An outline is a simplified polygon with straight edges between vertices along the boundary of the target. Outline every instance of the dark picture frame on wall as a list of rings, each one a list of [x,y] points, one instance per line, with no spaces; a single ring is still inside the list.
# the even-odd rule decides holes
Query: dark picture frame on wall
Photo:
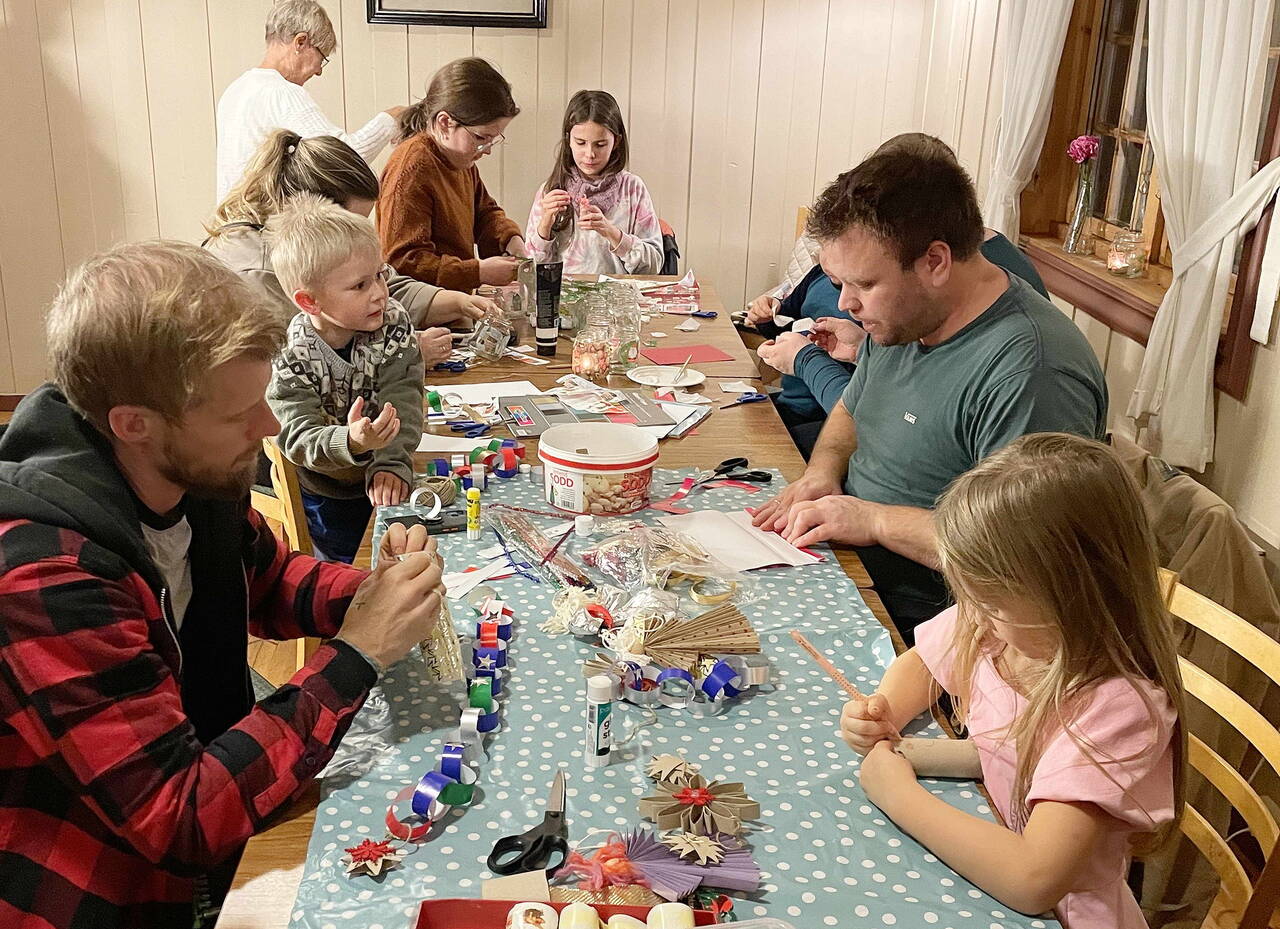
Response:
[[[548,0],[367,0],[367,18],[370,23],[387,23],[417,25],[444,25],[468,27],[546,28],[547,22]]]

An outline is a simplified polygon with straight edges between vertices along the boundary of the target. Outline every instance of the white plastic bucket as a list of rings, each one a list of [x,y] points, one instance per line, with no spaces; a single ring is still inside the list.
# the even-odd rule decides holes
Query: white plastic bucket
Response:
[[[540,436],[538,454],[544,470],[544,496],[552,506],[569,512],[599,515],[616,515],[634,512],[648,505],[653,466],[659,456],[657,439],[633,425],[606,423],[556,424]]]

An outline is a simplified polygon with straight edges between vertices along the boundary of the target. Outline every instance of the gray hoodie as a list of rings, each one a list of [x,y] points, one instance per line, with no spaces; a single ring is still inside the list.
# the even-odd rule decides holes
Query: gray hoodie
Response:
[[[218,258],[268,298],[271,305],[277,309],[281,322],[287,325],[299,311],[284,291],[270,262],[270,249],[265,243],[261,226],[246,222],[237,222],[222,226],[216,233],[205,240],[203,247]],[[428,311],[435,297],[442,289],[404,275],[395,274],[388,281],[389,295],[408,311],[415,328],[426,328]]]

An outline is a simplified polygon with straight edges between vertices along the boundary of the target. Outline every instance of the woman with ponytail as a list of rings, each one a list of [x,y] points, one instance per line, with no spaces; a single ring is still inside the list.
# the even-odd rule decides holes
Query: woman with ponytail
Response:
[[[285,129],[270,133],[250,162],[240,183],[229,192],[206,227],[209,236],[202,245],[257,288],[286,323],[299,311],[284,291],[270,262],[270,248],[263,236],[264,227],[296,193],[317,194],[367,218],[379,194],[378,181],[365,161],[347,144],[331,136],[302,137]],[[488,300],[440,288],[399,273],[388,278],[389,295],[404,306],[419,329],[427,329],[420,337],[425,359],[433,363],[448,356],[450,340],[448,330],[435,328],[471,322],[494,305]]]
[[[463,58],[444,65],[431,79],[425,97],[402,113],[399,122],[401,139],[383,173],[377,216],[384,259],[406,273],[439,286],[469,291],[482,284],[504,285],[515,279],[519,257],[525,257],[525,245],[518,227],[487,192],[475,165],[504,140],[503,132],[519,111],[512,97],[510,84],[489,64],[480,58]]]

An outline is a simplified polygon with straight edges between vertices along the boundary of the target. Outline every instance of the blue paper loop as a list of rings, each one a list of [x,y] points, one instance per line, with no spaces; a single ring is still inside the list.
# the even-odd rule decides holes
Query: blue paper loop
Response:
[[[414,813],[425,818],[434,818],[429,816],[429,812],[433,804],[438,800],[441,793],[447,786],[455,781],[439,771],[432,770],[423,775],[414,791],[411,806]]]
[[[733,681],[741,682],[741,678],[736,670],[725,661],[721,660],[716,662],[711,671],[701,683],[700,688],[709,699],[716,700],[722,696],[731,698],[739,695],[743,691],[738,687],[734,686]]]

